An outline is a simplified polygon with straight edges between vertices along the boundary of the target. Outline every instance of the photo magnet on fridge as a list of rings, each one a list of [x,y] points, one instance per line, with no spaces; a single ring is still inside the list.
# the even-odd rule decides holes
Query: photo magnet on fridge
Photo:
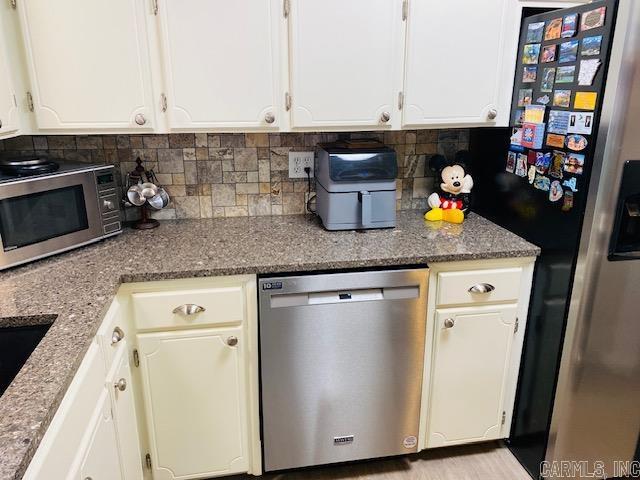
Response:
[[[551,202],[555,202],[559,200],[563,197],[563,190],[560,181],[556,180],[555,180],[551,182],[549,193],[549,199]]]
[[[521,146],[522,136],[522,128],[520,127],[514,127],[512,130],[512,134],[510,138],[510,142],[512,146],[513,145]]]
[[[569,112],[569,122],[567,128],[567,133],[576,133],[590,135],[592,132],[594,117],[594,112]]]
[[[553,44],[554,45],[549,45],[542,47],[541,59],[540,60],[541,63],[545,63],[554,62],[556,59],[556,53],[557,45]]]
[[[565,142],[565,136],[563,135],[548,133],[546,139],[546,144],[549,146],[559,148],[564,148]]]
[[[578,109],[589,110],[594,110],[596,105],[597,96],[597,92],[576,92],[574,103],[574,108]]]
[[[582,42],[581,56],[592,56],[599,55],[601,51],[602,34],[597,36],[585,37]]]
[[[541,174],[536,174],[536,176],[534,180],[534,188],[545,191],[548,191],[550,188],[550,180],[548,177],[540,175]]]
[[[575,62],[577,59],[579,40],[572,40],[560,44],[559,63]]]
[[[567,187],[573,192],[577,192],[577,181],[576,177],[571,177],[571,178],[564,181],[563,182],[563,186]]]
[[[527,161],[529,165],[535,166],[538,152],[532,151],[534,150],[529,150],[527,156]]]
[[[596,28],[602,27],[605,21],[606,7],[602,7],[592,10],[588,11],[582,14],[581,25],[581,31],[584,31]]]
[[[524,147],[534,149],[538,149],[542,148],[544,136],[544,131],[545,127],[544,123],[531,123],[526,121],[523,125],[521,145]]]
[[[553,98],[553,106],[562,107],[570,107],[571,90],[555,90]]]
[[[528,175],[528,180],[530,184],[533,184],[536,174],[536,169],[534,165],[530,165],[532,166],[529,166]]]
[[[517,157],[515,171],[516,176],[525,177],[527,176],[527,155],[523,153],[519,153]]]
[[[533,90],[531,89],[521,89],[519,90],[518,99],[518,105],[519,107],[523,107],[532,103],[532,94]]]
[[[575,79],[575,68],[576,70],[575,64],[571,66],[565,66],[557,68],[556,79],[556,83],[573,83]]]
[[[587,139],[584,136],[576,134],[571,134],[566,137],[566,147],[571,150],[575,151],[579,151],[583,150],[587,147],[588,143]]]
[[[548,170],[550,166],[551,162],[551,152],[542,153],[544,152],[536,152],[536,162],[535,166],[536,168],[536,172],[540,174],[545,174]]]
[[[551,164],[549,168],[549,175],[556,178],[561,179],[563,178],[563,169],[565,162],[566,156],[563,151],[554,150],[552,154],[552,159]]]
[[[524,120],[524,109],[516,109],[514,113],[514,117],[513,121],[515,126],[521,126]]]
[[[550,93],[553,89],[555,79],[556,69],[554,68],[543,68],[542,79],[540,89],[541,92],[546,92]]]
[[[537,66],[525,66],[523,71],[523,75],[522,82],[525,83],[532,83],[536,81],[537,73]]]
[[[572,37],[577,33],[578,25],[578,13],[566,15],[563,19],[563,22],[561,34],[561,38],[568,38]]]
[[[545,106],[548,105],[551,100],[549,96],[545,94],[541,96],[536,99],[536,103],[540,104]]]
[[[575,174],[582,174],[585,160],[585,155],[572,152],[569,152],[566,156],[563,167],[564,171],[568,173]]]
[[[568,133],[568,129],[570,120],[570,112],[557,110],[550,110],[549,117],[547,127],[548,132],[561,135],[565,135]]]
[[[524,118],[524,122],[535,123],[543,123],[546,107],[542,105],[526,105],[525,108]]]
[[[561,37],[561,33],[563,20],[562,18],[558,18],[550,21],[545,30],[545,34],[544,39],[547,40],[552,40],[557,39]]]
[[[588,86],[592,85],[596,74],[602,62],[598,59],[589,59],[587,60],[580,60],[580,68],[578,76],[578,85],[583,86]]]
[[[509,151],[507,156],[506,167],[505,165],[505,170],[510,173],[514,173],[517,157],[518,153],[511,151]]]
[[[540,44],[524,44],[523,64],[537,64],[538,62],[540,51]]]
[[[536,22],[528,25],[527,30],[526,43],[540,43],[543,37],[544,29],[545,22]]]
[[[571,210],[573,207],[573,191],[567,189],[564,193],[564,200],[563,202],[562,211],[566,212]]]

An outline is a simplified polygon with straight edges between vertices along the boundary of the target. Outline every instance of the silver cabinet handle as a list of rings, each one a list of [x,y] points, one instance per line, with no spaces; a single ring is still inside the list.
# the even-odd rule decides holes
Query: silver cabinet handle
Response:
[[[383,123],[385,123],[389,121],[390,119],[390,113],[388,112],[383,112],[380,117],[380,121]]]
[[[232,347],[237,345],[238,343],[238,338],[234,336],[231,336],[227,338],[227,344]]]
[[[444,321],[444,327],[445,329],[449,329],[453,327],[455,324],[455,320],[451,318],[446,318]]]
[[[127,383],[125,379],[124,378],[120,378],[115,384],[114,382],[114,388],[115,388],[120,391],[125,391],[127,386]]]
[[[194,304],[184,304],[173,309],[173,313],[188,316],[203,312],[206,310],[204,307]]]
[[[123,330],[120,327],[116,326],[113,331],[112,334],[111,341],[111,345],[114,345],[118,343],[125,338],[125,334]]]
[[[271,124],[275,122],[275,115],[271,112],[269,112],[265,114],[265,122],[269,124]]]
[[[146,124],[146,119],[144,115],[140,113],[138,114],[136,114],[134,118],[136,124],[141,126]]]
[[[470,293],[487,293],[491,292],[495,290],[494,286],[488,283],[480,283],[475,285],[474,285],[468,289],[469,294]]]
[[[2,121],[0,118],[0,128],[1,130],[3,123],[2,125]]]
[[[498,113],[499,112],[495,109],[490,109],[487,114],[487,118],[492,120],[496,118]]]

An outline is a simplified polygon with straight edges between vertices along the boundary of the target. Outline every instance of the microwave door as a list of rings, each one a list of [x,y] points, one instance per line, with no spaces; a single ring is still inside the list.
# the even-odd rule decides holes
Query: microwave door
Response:
[[[103,229],[98,205],[96,184],[93,171],[84,171],[60,175],[35,178],[0,185],[0,268],[4,268],[62,251],[94,240],[103,236]]]

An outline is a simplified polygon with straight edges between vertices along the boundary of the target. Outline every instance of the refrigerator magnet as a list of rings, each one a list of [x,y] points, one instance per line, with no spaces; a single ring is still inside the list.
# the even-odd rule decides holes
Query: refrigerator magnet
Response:
[[[573,66],[568,66],[558,67],[555,80],[555,83],[573,83],[575,79],[575,69],[576,69],[575,65],[571,65]]]
[[[521,89],[519,90],[518,99],[518,107],[522,107],[526,105],[530,105],[532,102],[532,98],[533,90],[531,89]]]
[[[602,62],[598,59],[589,59],[587,60],[580,60],[580,68],[578,76],[578,85],[583,86],[588,86],[592,85],[596,74]]]
[[[592,133],[594,114],[593,112],[566,112],[569,116],[569,121],[567,127],[567,133],[575,133],[584,134],[588,135]]]
[[[542,123],[544,120],[544,116],[546,107],[542,105],[525,105],[524,121],[531,123]]]
[[[568,38],[572,37],[577,33],[578,25],[578,19],[579,15],[576,13],[571,14],[567,15],[563,18],[563,23],[562,27],[561,36],[563,38]]]
[[[565,190],[567,191],[564,191],[564,198],[563,202],[562,211],[566,212],[570,211],[573,207],[573,195],[574,197],[573,191],[569,190]]]
[[[546,144],[549,146],[559,148],[564,148],[565,144],[565,136],[563,135],[548,133],[546,139]]]
[[[571,90],[556,90],[553,94],[553,107],[563,107],[568,108],[571,104]]]
[[[541,59],[540,61],[541,63],[545,63],[554,62],[556,59],[556,55],[557,45],[555,44],[551,44],[553,45],[549,45],[542,47]]]
[[[538,62],[540,51],[540,44],[524,44],[523,64],[537,64]]]
[[[576,92],[574,103],[574,108],[586,110],[594,110],[596,105],[597,96],[597,92]]]
[[[559,179],[563,179],[563,168],[565,164],[566,156],[563,151],[554,150],[552,155],[552,159],[551,164],[549,170],[549,175],[555,178]]]
[[[525,66],[523,71],[523,75],[522,82],[525,83],[532,83],[536,81],[537,73],[537,66]]]
[[[510,138],[510,142],[512,146],[513,145],[521,146],[522,138],[522,128],[520,127],[514,127],[512,130],[512,134]]]
[[[560,44],[559,63],[575,62],[577,59],[579,40],[572,40]]]
[[[515,126],[521,126],[524,120],[524,109],[516,109],[514,115],[513,121]]]
[[[535,188],[544,191],[549,191],[550,187],[550,180],[548,177],[538,174],[537,173],[533,184]]]
[[[543,37],[544,29],[545,22],[536,22],[528,25],[527,30],[526,43],[540,43]]]
[[[555,68],[543,68],[542,79],[540,89],[541,92],[552,92],[555,78],[556,70]]]
[[[556,110],[550,110],[549,115],[547,129],[549,133],[552,133],[562,135],[566,135],[568,131],[570,120],[571,113],[566,111]],[[564,138],[563,141],[563,146],[564,144]]]
[[[568,173],[575,174],[582,174],[585,160],[585,155],[572,152],[569,152],[566,156],[564,163],[564,171]]]
[[[546,95],[541,96],[536,99],[536,103],[540,104],[545,106],[548,105],[551,100],[549,96],[545,94]]]
[[[592,29],[601,27],[604,25],[606,12],[606,7],[602,7],[592,10],[588,11],[582,14],[581,31],[584,31]]]
[[[561,181],[555,180],[551,182],[549,190],[549,200],[552,202],[556,202],[562,198],[563,196],[563,189],[560,182]]]
[[[595,56],[601,54],[601,50],[602,34],[597,36],[585,37],[582,42],[581,56]]]
[[[570,177],[572,178],[565,180],[562,185],[568,188],[573,192],[577,192],[577,178],[575,177]]]
[[[583,135],[573,134],[566,137],[566,145],[568,149],[575,151],[579,151],[583,150],[587,147],[588,143],[587,139]]]
[[[544,136],[545,124],[543,123],[538,123],[527,122],[523,123],[521,146],[533,149],[538,149],[542,148]],[[525,113],[525,120],[526,118],[526,111]]]
[[[536,174],[536,168],[534,165],[530,165],[532,166],[529,166],[528,174],[528,178],[529,184],[533,184]]]
[[[563,20],[562,18],[558,18],[550,21],[546,28],[545,33],[544,40],[552,40],[557,39],[561,37],[562,26]]]
[[[518,176],[522,177],[526,177],[527,175],[527,155],[523,153],[519,153],[517,156],[515,170],[515,174]]]
[[[509,151],[507,156],[507,160],[505,170],[510,173],[514,173],[517,157],[517,153],[512,151]]]
[[[535,166],[537,157],[537,153],[540,153],[532,150],[529,150],[527,156],[527,161],[529,165]]]
[[[537,174],[546,174],[549,168],[551,161],[551,153],[549,152],[545,153],[541,152],[536,152],[536,163],[535,165]]]

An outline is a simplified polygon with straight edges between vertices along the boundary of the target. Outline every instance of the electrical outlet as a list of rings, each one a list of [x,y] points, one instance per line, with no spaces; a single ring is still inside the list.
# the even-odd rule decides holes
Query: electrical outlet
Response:
[[[304,169],[308,166],[310,169],[310,176],[314,177],[314,152],[289,152],[289,178],[307,178],[307,175]]]

